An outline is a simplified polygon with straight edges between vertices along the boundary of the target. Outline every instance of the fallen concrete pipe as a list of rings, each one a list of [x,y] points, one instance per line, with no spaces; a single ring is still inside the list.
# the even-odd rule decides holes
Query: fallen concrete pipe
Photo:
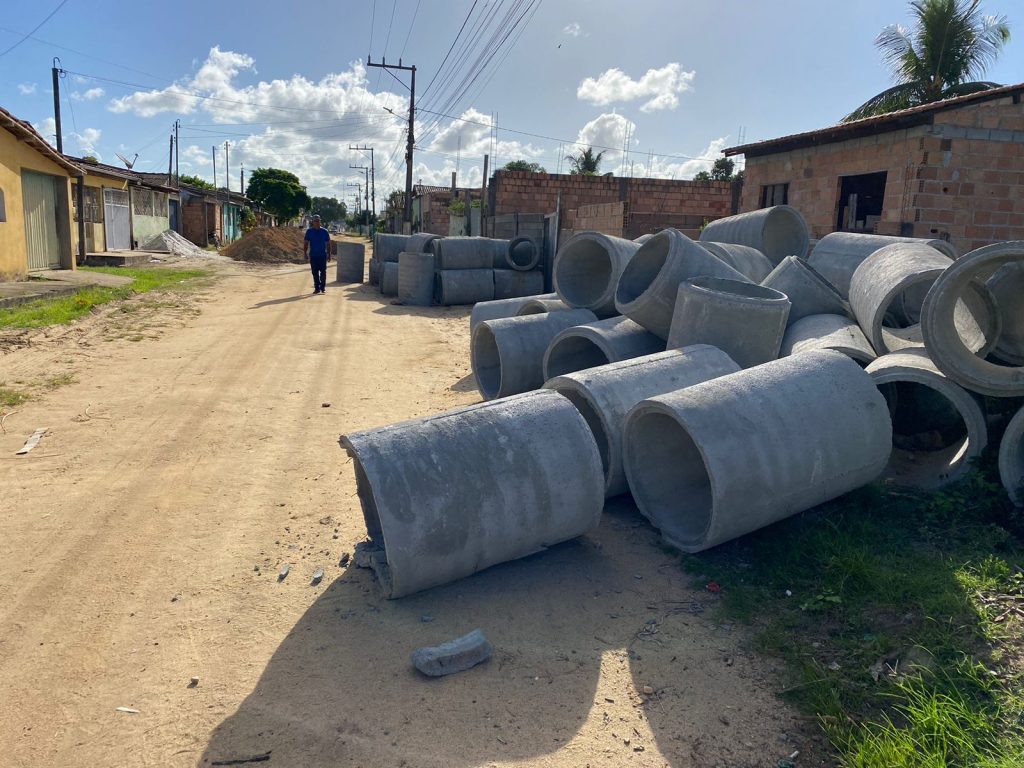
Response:
[[[559,299],[555,298],[549,298],[537,297],[524,302],[520,308],[516,311],[516,316],[522,316],[570,310],[571,308]]]
[[[555,336],[567,328],[592,322],[597,319],[590,310],[575,309],[542,314],[483,321],[476,326],[471,341],[471,364],[479,392],[487,401],[540,388],[544,383],[543,365],[545,352]]]
[[[506,253],[507,266],[514,270],[523,271],[531,271],[537,267],[540,261],[541,253],[535,242],[529,237],[516,237],[510,241]]]
[[[1024,395],[1024,366],[1002,366],[985,360],[974,354],[961,337],[963,307],[969,290],[976,290],[980,280],[988,277],[1005,264],[1024,262],[1024,241],[1011,241],[982,247],[963,256],[944,271],[929,290],[922,309],[921,324],[925,345],[936,366],[953,381],[972,391],[995,397],[1011,397]],[[1019,295],[1001,308],[990,307],[998,322],[1000,310],[1009,317],[1024,316],[1024,296]],[[976,295],[992,297],[987,289]]]
[[[364,283],[364,264],[365,248],[364,244],[345,241],[340,241],[337,245],[336,283]]]
[[[1024,365],[1024,309],[1021,304],[1024,293],[1024,263],[1019,262],[1004,265],[987,281],[986,285],[992,294],[1001,319],[1001,332],[993,352],[1002,361],[1011,365]]]
[[[646,233],[641,235],[632,241],[640,245],[646,242],[657,233]]]
[[[491,301],[494,297],[494,286],[493,269],[452,269],[435,272],[435,296],[438,304],[445,306],[462,305],[471,305],[480,302]]]
[[[472,309],[470,317],[470,334],[471,338],[477,324],[482,321],[514,316],[526,304],[534,300],[542,300],[557,299],[557,293],[546,294],[516,298],[488,301],[476,303]]]
[[[753,247],[762,252],[772,264],[777,265],[788,256],[803,258],[807,255],[809,232],[806,222],[798,210],[787,205],[780,205],[739,214],[710,222],[701,230],[700,241],[731,243]]]
[[[545,353],[543,367],[545,380],[552,377],[664,351],[666,346],[664,341],[627,318],[614,317],[569,328],[559,333],[552,341]]]
[[[630,489],[641,512],[657,527],[667,542],[687,552],[702,551],[829,500],[874,480],[885,468],[891,451],[892,427],[885,401],[869,375],[853,361],[838,352],[822,351],[792,356],[642,401],[631,410],[625,422],[623,462]]]
[[[774,266],[761,251],[749,246],[727,243],[719,243],[708,241],[701,241],[701,246],[753,282],[758,284],[770,274]]]
[[[446,237],[435,241],[433,245],[436,257],[436,266],[438,270],[476,270],[485,269],[490,270],[494,268],[496,247],[494,241],[488,238],[476,237]]]
[[[405,247],[412,236],[395,234],[377,233],[374,239],[374,249],[373,257],[383,262],[392,263],[397,263],[401,252],[408,249]]]
[[[697,345],[688,348],[671,350],[553,377],[543,385],[565,396],[578,408],[592,430],[597,443],[605,476],[605,494],[608,498],[627,492],[628,487],[622,461],[623,426],[630,409],[644,399],[671,392],[714,378],[737,372],[741,368],[721,350],[705,345]]]
[[[399,264],[397,294],[398,298],[402,304],[414,306],[429,306],[433,303],[434,285],[434,253],[422,252],[403,252],[400,256]]]
[[[927,245],[953,260],[957,258],[958,254],[951,244],[941,239],[929,239],[840,232],[834,232],[823,237],[815,245],[807,259],[809,265],[828,280],[845,299],[849,296],[851,279],[858,266],[869,256],[879,249],[896,243]]]
[[[762,286],[772,288],[784,294],[790,299],[791,307],[788,322],[791,324],[804,317],[816,314],[839,314],[853,316],[849,306],[830,283],[798,257],[787,257],[761,282]]]
[[[403,252],[422,253],[434,253],[433,243],[440,239],[440,236],[429,233],[420,233],[410,236]]]
[[[508,299],[522,297],[532,297],[544,290],[544,275],[539,269],[527,272],[517,270],[501,269],[493,269],[494,289],[494,300]]]
[[[378,259],[371,257],[368,267],[368,280],[371,285],[379,286],[383,262]]]
[[[567,399],[551,391],[544,390],[341,437],[341,443],[353,460],[358,492],[371,545],[368,559],[386,598],[396,598],[462,578],[501,562],[531,555],[559,542],[576,537],[598,526],[604,499],[604,481],[599,453],[587,423]]]
[[[987,444],[987,426],[982,408],[974,397],[942,374],[922,348],[909,348],[901,351],[880,356],[866,368],[887,401],[893,424],[893,451],[883,476],[889,481],[898,485],[935,490],[959,479],[970,469],[971,461],[982,453]]]
[[[619,278],[629,261],[640,247],[638,243],[598,232],[584,231],[576,234],[565,242],[559,249],[554,261],[553,270],[554,287],[560,298],[569,306],[589,309],[602,318],[618,314],[615,304],[615,293]]]
[[[395,262],[384,262],[381,269],[380,286],[380,291],[383,295],[392,296],[397,295],[399,280],[399,263]]]
[[[719,348],[745,369],[778,359],[790,309],[790,302],[787,296],[775,290],[751,283],[712,277],[699,277],[680,283],[667,344],[668,349],[682,348],[697,344],[708,344]]]
[[[787,329],[780,350],[780,356],[786,356],[814,350],[834,350],[842,353],[864,366],[876,359],[877,354],[857,323],[844,315],[828,314],[816,314],[807,316],[790,325]]]
[[[668,338],[679,284],[685,280],[702,276],[711,276],[746,281],[745,277],[710,253],[698,244],[675,229],[664,229],[638,249],[621,274],[615,293],[616,308],[623,314],[663,339]]]
[[[1024,408],[1021,408],[1011,420],[1003,436],[999,451],[998,462],[1001,482],[1012,500],[1016,505],[1024,507]]]

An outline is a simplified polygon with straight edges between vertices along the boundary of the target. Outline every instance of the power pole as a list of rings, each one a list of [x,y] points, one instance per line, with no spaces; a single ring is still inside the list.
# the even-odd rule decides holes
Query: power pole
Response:
[[[176,184],[180,184],[179,164],[180,150],[179,132],[180,126],[180,120],[175,120],[175,127],[174,141],[175,151],[175,180]]]
[[[173,134],[171,133],[169,143],[168,175],[168,185],[171,185],[175,139]]]
[[[356,187],[358,191],[355,196],[355,200],[354,213],[359,214],[360,199],[362,196],[362,185],[358,183],[350,183],[346,185],[349,187]]]
[[[225,151],[225,179],[226,193],[229,200],[230,190],[230,182],[229,159],[229,142],[226,140],[224,145]]]
[[[241,194],[245,194],[245,187],[244,180],[245,176],[244,169],[244,164],[240,171],[240,184]]]
[[[404,211],[404,220],[409,226],[411,232],[412,220],[412,182],[413,166],[415,107],[415,88],[416,66],[403,66],[400,58],[397,65],[388,65],[385,58],[378,64],[372,63],[368,55],[367,66],[385,69],[391,69],[411,72],[410,95],[406,157],[406,181]]]
[[[217,185],[216,162],[216,145],[211,148],[212,152],[213,164],[213,176],[214,192],[216,196]]]
[[[363,166],[349,165],[350,169],[363,170],[364,172],[364,177],[366,181],[365,192],[365,205],[364,210],[368,211],[370,210],[369,199],[369,168]]]
[[[58,66],[60,59],[55,57],[53,60],[52,75],[54,107],[54,113],[56,137],[56,145],[57,151],[63,154],[63,146],[61,120],[59,78],[62,71]]]
[[[365,146],[359,147],[355,147],[349,146],[350,150],[364,151],[369,151],[371,160],[370,173],[370,179],[371,189],[370,193],[371,207],[371,215],[374,222],[376,222],[376,209],[375,186],[375,175],[374,148]]]

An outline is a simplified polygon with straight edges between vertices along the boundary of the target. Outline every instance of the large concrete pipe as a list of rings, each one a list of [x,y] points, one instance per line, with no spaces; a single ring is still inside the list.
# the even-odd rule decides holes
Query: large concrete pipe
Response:
[[[554,544],[580,535],[598,526],[604,500],[604,482],[600,457],[587,423],[567,399],[553,392],[543,390],[488,403],[478,404],[446,413],[341,437],[341,443],[353,460],[358,492],[371,545],[363,549],[386,598],[396,598],[461,578],[496,564],[537,553]]]
[[[402,304],[414,306],[429,306],[433,303],[434,283],[434,255],[430,252],[404,252],[400,254],[398,277],[397,296]]]
[[[657,233],[646,233],[641,235],[632,241],[640,245],[646,242]]]
[[[804,317],[815,314],[835,314],[852,315],[848,305],[831,284],[802,260],[796,257],[787,257],[761,282],[762,286],[771,288],[785,294],[790,300],[791,308],[788,322],[791,324]]]
[[[615,293],[619,278],[629,261],[641,246],[637,242],[590,231],[584,231],[576,234],[565,242],[559,249],[554,261],[553,270],[554,287],[562,300],[569,306],[589,309],[602,318],[618,314],[615,304]]]
[[[406,245],[412,236],[394,234],[376,233],[374,240],[374,249],[373,257],[383,262],[390,262],[398,264],[399,254],[404,250],[407,250]]]
[[[748,246],[729,243],[717,243],[709,241],[701,241],[701,245],[708,251],[755,283],[759,283],[770,274],[774,266],[761,251]]]
[[[380,291],[383,295],[392,296],[397,295],[398,291],[399,275],[399,263],[395,262],[384,262],[381,268],[380,287]]]
[[[1024,408],[1021,408],[1011,420],[1003,436],[999,451],[998,464],[1001,481],[1011,499],[1016,505],[1024,507]]]
[[[793,356],[642,401],[632,409],[625,422],[623,461],[630,489],[641,512],[660,530],[667,542],[687,552],[699,552],[820,504],[874,480],[885,468],[891,451],[892,427],[885,401],[869,375],[853,361],[838,352],[820,351]]]
[[[1024,308],[1021,301],[1024,296],[1024,263],[1019,262],[1006,265],[998,269],[986,284],[993,296],[1001,318],[1001,331],[994,352],[999,359],[1011,365],[1024,365]]]
[[[454,269],[435,272],[435,295],[437,303],[445,306],[474,304],[478,302],[491,301],[494,297],[494,288],[493,269]]]
[[[627,492],[628,488],[622,462],[623,426],[630,409],[644,399],[671,392],[714,378],[737,372],[741,368],[722,351],[708,345],[698,345],[687,348],[667,351],[554,377],[543,385],[565,396],[578,408],[594,433],[605,474],[605,494],[608,498]]]
[[[825,236],[816,243],[807,259],[810,266],[827,279],[839,292],[845,298],[849,296],[850,282],[856,269],[866,258],[879,249],[897,243],[922,244],[929,246],[953,260],[957,258],[958,254],[951,244],[941,239],[929,239],[840,232],[835,232]]]
[[[494,289],[494,300],[508,299],[522,297],[532,297],[544,290],[544,275],[539,269],[527,272],[507,269],[493,269]]]
[[[477,324],[482,321],[515,316],[524,305],[534,300],[557,300],[557,294],[552,293],[526,297],[480,302],[473,306],[470,317],[470,332],[471,338]]]
[[[410,237],[404,249],[405,252],[420,253],[429,253],[434,254],[433,243],[441,238],[440,236],[428,233],[418,233]]]
[[[557,298],[536,297],[528,300],[522,304],[520,308],[516,311],[516,316],[522,316],[562,311],[573,309]]]
[[[629,319],[619,316],[568,328],[554,338],[545,353],[543,367],[545,380],[552,377],[664,351],[666,346],[664,341]]]
[[[668,338],[679,284],[685,280],[702,276],[711,276],[746,281],[745,277],[710,253],[698,244],[675,229],[665,229],[654,236],[638,249],[621,274],[616,290],[615,298],[616,308],[623,314],[663,339]]]
[[[482,321],[475,328],[471,341],[471,364],[479,392],[486,401],[540,388],[544,383],[543,363],[546,350],[556,335],[567,328],[595,321],[596,317],[590,310],[576,309],[528,316]]]
[[[753,247],[762,252],[772,264],[777,265],[787,256],[806,257],[810,235],[806,222],[798,210],[787,205],[779,205],[736,215],[710,222],[701,230],[700,241],[731,243]]]
[[[895,484],[925,489],[936,489],[959,479],[970,467],[971,460],[980,455],[987,444],[987,428],[984,413],[975,398],[940,372],[922,348],[908,348],[901,351],[880,356],[866,368],[887,401],[893,424],[893,451],[884,476]]]
[[[829,314],[817,314],[807,316],[790,325],[787,329],[780,350],[780,355],[784,356],[817,350],[834,350],[842,353],[864,366],[876,359],[877,355],[864,333],[856,322],[843,315]]]
[[[540,261],[541,253],[535,242],[529,237],[516,237],[510,241],[506,253],[507,266],[514,270],[523,271],[530,271],[535,269]]]
[[[698,344],[707,344],[718,347],[745,369],[778,359],[790,309],[790,302],[787,296],[775,290],[747,282],[711,277],[701,277],[685,281],[679,285],[667,346],[670,350]]]
[[[961,338],[958,320],[967,291],[981,279],[988,277],[1005,264],[1024,262],[1024,241],[1011,241],[982,247],[965,255],[955,262],[941,275],[928,292],[922,311],[921,324],[925,344],[933,361],[941,371],[954,381],[970,390],[994,397],[1010,397],[1024,395],[1024,366],[1002,366],[977,357]],[[993,304],[992,310],[998,319],[1000,311],[1008,316],[1018,318],[1024,314],[1024,296],[1019,295],[997,310]],[[984,294],[991,297],[991,293],[985,289]]]
[[[368,267],[368,280],[371,285],[379,286],[383,262],[381,260],[371,257]]]
[[[364,244],[345,241],[339,241],[337,247],[336,283],[362,283],[364,279],[364,262],[365,248]]]
[[[464,270],[493,269],[495,249],[494,241],[488,238],[478,237],[446,237],[433,242],[433,246],[436,257],[436,265],[438,270]]]

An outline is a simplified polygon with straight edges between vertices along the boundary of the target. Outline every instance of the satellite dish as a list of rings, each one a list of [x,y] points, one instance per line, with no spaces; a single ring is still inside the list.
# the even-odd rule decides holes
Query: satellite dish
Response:
[[[138,157],[138,153],[135,154],[132,160],[129,160],[118,152],[115,152],[118,158],[125,164],[128,169],[132,169],[134,164]]]

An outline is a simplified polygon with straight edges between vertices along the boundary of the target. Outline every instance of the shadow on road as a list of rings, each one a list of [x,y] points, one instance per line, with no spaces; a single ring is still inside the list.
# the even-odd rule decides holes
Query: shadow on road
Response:
[[[284,304],[302,300],[313,297],[314,293],[310,292],[304,294],[259,302],[248,308],[249,309],[257,309],[271,306]]]

